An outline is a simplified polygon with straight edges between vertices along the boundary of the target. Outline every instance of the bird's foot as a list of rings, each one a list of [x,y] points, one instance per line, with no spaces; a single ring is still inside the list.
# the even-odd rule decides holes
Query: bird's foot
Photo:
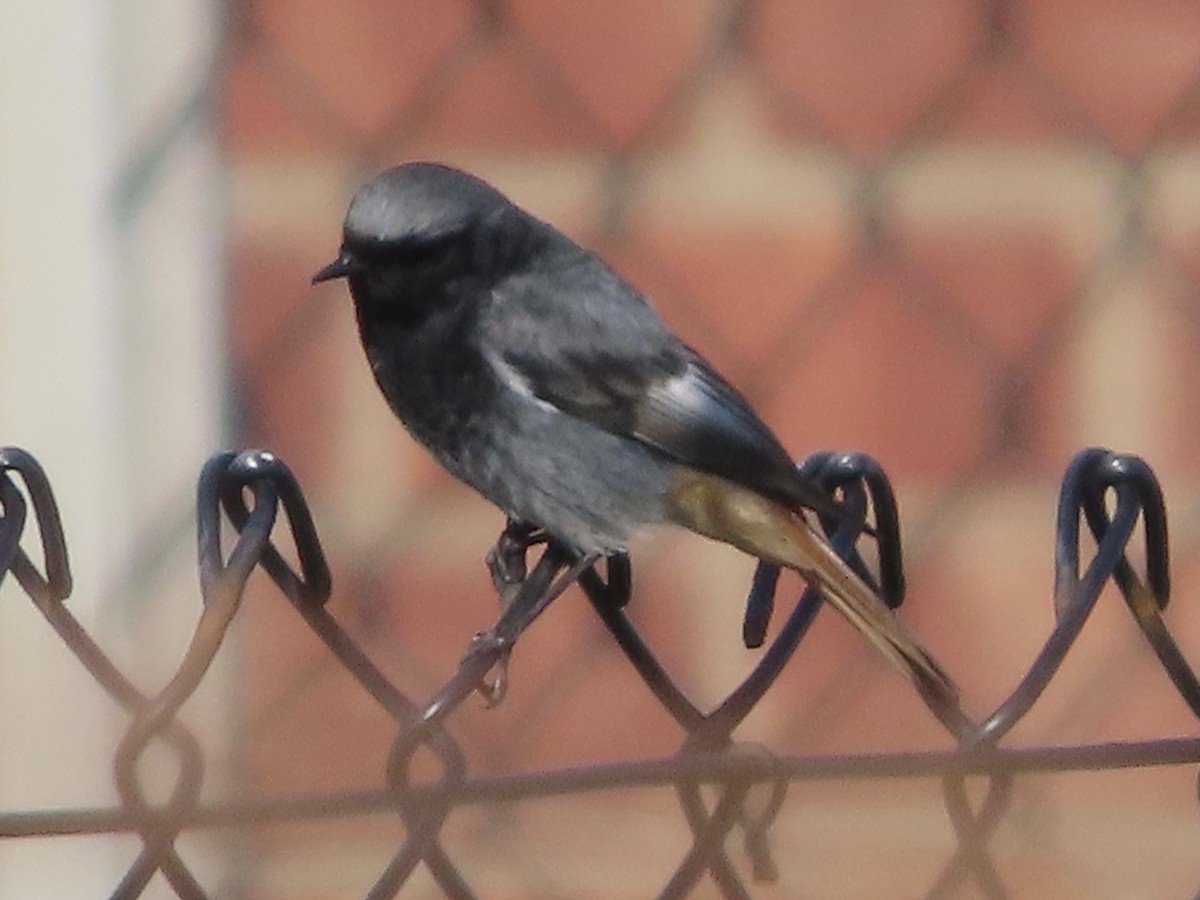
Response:
[[[464,660],[465,664],[475,659],[488,663],[488,667],[480,677],[476,689],[489,709],[500,705],[506,695],[508,686],[508,664],[511,657],[513,642],[490,629],[475,634],[469,646]]]
[[[527,523],[510,519],[506,527],[488,553],[485,560],[495,587],[502,599],[502,604],[506,605],[512,588],[522,583],[527,575],[526,555],[531,547],[546,541],[546,535],[543,530]]]
[[[501,615],[491,629],[475,634],[462,664],[479,673],[476,688],[490,708],[502,702],[508,686],[508,661],[516,640],[550,603],[596,561],[597,555],[584,554],[551,541],[544,529],[511,519],[485,560],[500,599]],[[531,573],[526,566],[527,552],[532,546],[543,543],[548,545]]]

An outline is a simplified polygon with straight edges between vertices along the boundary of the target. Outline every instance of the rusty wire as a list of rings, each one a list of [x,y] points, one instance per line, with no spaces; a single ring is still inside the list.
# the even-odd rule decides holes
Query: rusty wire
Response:
[[[750,897],[746,881],[726,852],[727,838],[740,828],[755,880],[770,881],[776,873],[769,846],[770,829],[792,783],[836,779],[939,779],[957,844],[925,896],[946,898],[968,879],[987,897],[1010,896],[989,853],[989,840],[1009,809],[1015,778],[1032,773],[1200,764],[1200,737],[1065,746],[1003,747],[1001,742],[1052,681],[1107,583],[1114,582],[1182,699],[1200,717],[1200,684],[1161,617],[1170,596],[1166,512],[1156,477],[1142,459],[1097,448],[1078,453],[1065,474],[1058,504],[1054,601],[1057,622],[1016,690],[977,721],[958,710],[930,709],[957,741],[955,750],[849,755],[786,755],[736,741],[735,730],[783,672],[822,605],[818,594],[806,589],[756,667],[721,705],[703,713],[672,680],[626,615],[632,584],[628,557],[609,558],[603,578],[594,563],[550,542],[529,572],[524,557],[542,538],[513,522],[488,561],[507,605],[490,640],[474,641],[453,678],[423,704],[409,698],[374,665],[325,608],[332,582],[303,492],[287,467],[268,452],[221,453],[208,460],[199,479],[196,515],[202,608],[191,642],[167,686],[151,696],[138,690],[72,616],[66,603],[72,586],[66,543],[49,480],[30,453],[0,448],[0,583],[9,572],[94,679],[131,717],[112,761],[119,808],[0,812],[0,838],[123,833],[138,835],[143,848],[111,896],[138,897],[158,871],[180,898],[208,896],[174,845],[181,832],[394,811],[406,825],[405,839],[366,896],[393,897],[423,862],[447,897],[476,896],[442,841],[441,826],[450,810],[462,805],[649,786],[673,786],[694,840],[662,890],[661,897],[684,897],[708,874],[724,897]],[[379,789],[248,801],[200,802],[205,762],[198,743],[176,714],[199,685],[237,614],[247,578],[260,566],[333,655],[398,725]],[[687,736],[677,756],[485,777],[470,775],[463,752],[443,724],[472,692],[496,689],[486,678],[500,664],[532,617],[575,579],[642,679]],[[808,474],[837,496],[851,515],[827,525],[836,548],[897,607],[905,592],[895,502],[883,469],[866,456],[819,454],[802,464]],[[138,777],[139,760],[154,741],[170,746],[178,761],[177,781],[166,802],[151,803]],[[763,635],[773,604],[776,572],[764,565],[756,574],[747,605],[747,634]],[[874,579],[855,549],[869,508],[883,577]],[[422,747],[432,753],[442,768],[436,781],[410,782],[409,763]],[[21,547],[30,505],[44,556],[41,569]],[[1141,520],[1146,571],[1139,574],[1125,553]],[[290,536],[299,566],[293,569],[273,541],[276,528]],[[967,778],[985,777],[988,791],[981,804],[968,801]],[[222,509],[238,533],[228,553],[221,542]],[[1085,559],[1081,547],[1081,521],[1095,537],[1096,551]],[[768,803],[746,803],[751,787],[768,787]],[[715,801],[701,794],[702,785],[717,790]]]

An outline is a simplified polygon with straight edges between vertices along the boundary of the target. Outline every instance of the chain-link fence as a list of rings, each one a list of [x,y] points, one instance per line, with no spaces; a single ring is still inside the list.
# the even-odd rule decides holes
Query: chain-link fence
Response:
[[[628,558],[608,560],[606,581],[592,567],[579,571],[556,547],[548,547],[531,573],[524,568],[528,546],[505,533],[493,558],[496,578],[524,593],[551,598],[576,579],[637,672],[684,734],[681,751],[671,757],[482,777],[471,776],[463,749],[444,726],[465,698],[490,685],[484,680],[521,635],[503,614],[491,641],[471,648],[454,677],[423,705],[410,699],[369,658],[327,610],[331,578],[306,501],[289,470],[270,453],[218,454],[199,477],[197,528],[203,608],[188,650],[168,684],[153,697],[141,694],[70,613],[71,573],[59,513],[46,475],[31,456],[15,447],[1,450],[0,578],[9,571],[102,689],[131,715],[112,762],[121,807],[0,814],[0,836],[130,833],[140,836],[141,850],[112,896],[139,897],[158,872],[180,898],[209,896],[175,846],[180,832],[391,811],[403,819],[406,835],[366,896],[393,897],[422,863],[447,897],[476,897],[470,877],[456,864],[452,839],[441,834],[447,814],[461,805],[672,786],[693,839],[658,896],[686,896],[706,876],[727,897],[749,897],[747,882],[725,847],[732,832],[740,832],[755,882],[778,879],[770,841],[771,825],[788,801],[789,787],[814,780],[938,779],[957,843],[924,897],[951,896],[965,882],[973,882],[984,896],[1010,896],[988,844],[1011,807],[1015,780],[1024,775],[1200,763],[1200,737],[1004,749],[1000,743],[1043,693],[1073,646],[1106,583],[1113,580],[1184,703],[1200,717],[1200,685],[1161,618],[1170,590],[1165,508],[1155,476],[1141,460],[1099,449],[1078,454],[1067,473],[1059,500],[1055,590],[1056,626],[1016,690],[979,722],[954,709],[934,710],[958,741],[957,751],[808,756],[783,755],[735,740],[734,733],[772,686],[802,641],[821,603],[814,591],[805,591],[759,663],[719,706],[704,713],[678,685],[626,615],[632,585]],[[199,801],[206,763],[198,740],[175,716],[200,684],[236,615],[250,573],[261,565],[329,652],[398,725],[385,768],[386,783],[375,790],[286,796],[258,802],[236,798],[214,804]],[[903,584],[893,498],[882,471],[867,458],[829,456],[805,463],[810,475],[854,504],[874,501],[885,594]],[[141,761],[156,740],[169,747],[176,760],[175,780],[166,800],[155,802],[142,780]],[[776,578],[764,565],[753,586],[747,614],[773,599]],[[1125,554],[1140,519],[1145,537],[1146,577],[1137,574]],[[298,566],[288,563],[272,539],[283,510]],[[857,564],[854,527],[844,525],[831,537],[841,553]],[[40,568],[20,546],[27,519],[45,551]],[[414,778],[414,758],[424,750],[437,760],[436,778]],[[237,541],[227,553],[222,547],[221,507],[237,528]],[[1081,520],[1098,542],[1094,557],[1081,561]],[[973,803],[966,784],[970,775],[985,778],[986,794]],[[1105,508],[1109,491],[1116,493],[1115,511]]]
[[[1195,724],[1181,661],[1158,663],[1117,603],[1100,602],[1076,645],[1063,573],[1051,603],[1049,547],[1068,553],[1051,501],[1058,476],[1080,446],[1129,447],[1151,462],[1172,499],[1173,633],[1193,659],[1200,500],[1200,388],[1192,372],[1200,344],[1197,122],[1200,118],[1200,27],[1187,4],[727,2],[575,5],[526,1],[421,3],[229,2],[214,60],[171,88],[130,147],[112,206],[128,261],[159,250],[147,210],[189,170],[189,135],[215,121],[228,161],[230,445],[270,447],[290,462],[315,509],[335,586],[326,608],[348,636],[327,648],[268,596],[246,603],[225,655],[238,685],[207,701],[233,714],[231,747],[195,749],[168,706],[151,709],[135,641],[105,655],[120,661],[102,682],[134,715],[116,758],[121,808],[5,818],[12,831],[139,833],[130,886],[165,866],[150,887],[244,897],[361,895],[421,859],[408,891],[525,896],[646,894],[700,883],[732,897],[775,864],[781,895],[1186,895],[1196,890],[1194,783],[1186,765],[1067,778],[1059,770],[1194,761]],[[862,447],[886,466],[900,498],[910,599],[905,615],[961,681],[971,721],[987,738],[973,756],[836,625],[807,628],[805,602],[771,636],[806,640],[757,703],[743,671],[787,655],[745,656],[737,636],[750,563],[701,542],[654,537],[635,549],[632,618],[673,679],[656,696],[608,634],[622,619],[600,599],[597,618],[569,594],[522,639],[506,704],[492,711],[461,707],[438,739],[463,765],[418,756],[466,807],[449,808],[438,787],[407,787],[394,745],[398,722],[443,686],[469,635],[494,619],[493,584],[480,560],[502,523],[441,473],[404,437],[373,390],[340,289],[310,290],[307,277],[333,252],[349,192],[374,169],[419,156],[463,164],[600,252],[649,295],[668,321],[748,394],[789,448]],[[150,598],[190,541],[190,505],[177,485],[132,518],[138,548],[102,606],[143,623],[156,615]],[[1154,505],[1137,470],[1090,577],[1115,576],[1144,630],[1157,626],[1119,559],[1118,522]],[[174,804],[150,815],[134,774],[160,726],[179,749]],[[1095,457],[1084,458],[1063,491],[1099,527]],[[188,875],[188,839],[217,834],[218,875]],[[365,654],[378,677],[364,694],[337,654]],[[626,778],[681,791],[579,791]],[[1149,574],[1166,543],[1152,537],[1130,555]],[[128,406],[152,426],[158,397],[151,387]],[[1036,706],[1046,662],[1075,647]],[[546,803],[505,803],[509,791],[566,793]],[[311,598],[296,601],[310,624],[327,615]],[[210,799],[195,794],[199,762],[206,757]],[[748,863],[724,841],[731,831],[747,838]],[[777,816],[774,798],[784,777],[794,784]],[[705,778],[724,786],[716,799],[695,786]],[[131,462],[122,485],[143,491]]]

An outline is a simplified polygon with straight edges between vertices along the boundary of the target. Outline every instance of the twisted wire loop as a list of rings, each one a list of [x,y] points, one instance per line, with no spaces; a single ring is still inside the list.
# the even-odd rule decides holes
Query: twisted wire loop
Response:
[[[1106,583],[1113,581],[1185,703],[1200,718],[1200,683],[1169,633],[1161,615],[1169,600],[1170,584],[1166,514],[1161,489],[1150,467],[1139,457],[1093,447],[1078,453],[1068,467],[1061,488],[1056,517],[1054,607],[1057,624],[1013,693],[973,727],[959,730],[960,747],[968,753],[994,748],[1035,703],[1056,674],[1083,627]],[[946,809],[958,836],[958,847],[927,896],[933,898],[948,897],[971,874],[986,897],[1009,897],[986,849],[987,841],[1003,819],[1012,794],[1013,772],[989,773],[987,793],[974,812],[968,799],[965,773],[951,772],[942,777]],[[1145,580],[1136,573],[1125,553],[1140,517],[1143,523],[1146,565]],[[1080,519],[1085,520],[1098,548],[1081,573]],[[1115,508],[1110,516],[1105,497],[1115,494]]]
[[[511,521],[487,560],[504,608],[494,628],[473,638],[453,677],[423,705],[410,700],[377,668],[328,611],[330,574],[307,502],[291,471],[267,451],[216,454],[203,468],[197,488],[197,537],[202,609],[189,646],[169,682],[154,695],[143,694],[118,670],[67,609],[71,575],[59,514],[46,475],[28,452],[0,447],[0,583],[10,571],[67,646],[132,720],[113,757],[121,809],[0,814],[0,836],[126,832],[140,835],[143,847],[112,895],[136,898],[159,871],[179,898],[205,897],[205,892],[175,850],[177,835],[190,827],[236,827],[254,822],[393,810],[405,825],[405,838],[366,896],[394,897],[422,862],[448,898],[476,896],[441,841],[441,826],[454,806],[626,787],[672,786],[693,839],[659,896],[686,897],[706,875],[725,898],[752,896],[725,846],[739,829],[754,881],[772,881],[777,875],[768,836],[792,782],[839,778],[938,778],[957,845],[924,896],[949,898],[969,879],[986,898],[1010,896],[989,851],[990,838],[1009,810],[1018,773],[1200,763],[1200,738],[1068,747],[1004,748],[1001,742],[1044,692],[1077,638],[1103,587],[1112,580],[1184,702],[1200,717],[1200,682],[1162,621],[1171,588],[1165,507],[1154,473],[1141,459],[1097,447],[1079,453],[1066,470],[1057,511],[1053,630],[1017,688],[982,719],[925,701],[957,745],[955,750],[835,756],[785,756],[736,739],[735,732],[787,666],[823,604],[818,592],[806,587],[749,674],[718,705],[704,712],[673,679],[628,618],[633,569],[627,555],[600,560],[578,554],[525,523]],[[198,798],[204,770],[200,745],[176,716],[204,677],[238,609],[248,577],[257,566],[265,571],[324,645],[397,724],[381,790],[373,792],[201,805]],[[446,720],[476,691],[494,702],[504,693],[504,662],[522,633],[558,595],[577,582],[637,674],[684,732],[680,750],[670,758],[487,777],[469,777],[463,752],[446,730]],[[800,468],[837,502],[841,514],[821,520],[835,550],[895,608],[904,600],[905,582],[895,497],[878,463],[860,454],[821,453],[803,462]],[[747,644],[764,644],[774,607],[779,570],[765,563],[757,568],[747,600],[743,636]],[[176,782],[165,802],[151,803],[138,777],[139,761],[156,740],[172,750],[178,762]],[[20,544],[31,506],[44,556],[39,567]],[[438,776],[417,783],[412,774],[414,756],[424,750],[438,762]],[[298,566],[289,563],[272,539],[282,509]],[[1146,571],[1139,573],[1125,553],[1141,521]],[[856,548],[864,533],[877,540],[875,573]],[[1085,561],[1081,548],[1081,521],[1095,538],[1096,552]],[[222,548],[222,512],[238,533],[232,550]],[[971,801],[967,780],[979,778],[987,785],[981,800]],[[541,555],[530,568],[527,553],[540,545]]]
[[[464,756],[445,730],[427,718],[418,735],[419,709],[390,682],[325,608],[331,592],[331,578],[310,511],[296,479],[284,463],[270,453],[259,451],[215,456],[204,472],[225,470],[224,479],[201,477],[201,572],[219,572],[219,518],[217,500],[241,535],[252,532],[259,505],[257,491],[253,511],[245,505],[245,487],[265,484],[284,506],[301,570],[296,572],[268,537],[258,555],[258,561],[309,626],[370,696],[401,726],[400,734],[406,736],[412,753],[426,746],[441,763],[442,779],[438,790],[426,791],[421,800],[409,795],[406,774],[398,762],[388,766],[395,804],[409,834],[368,894],[369,898],[393,897],[422,860],[439,885],[449,897],[470,897],[474,895],[438,841],[439,828],[451,806],[449,800],[466,775]]]
[[[707,871],[726,897],[750,896],[725,852],[724,841],[734,827],[741,825],[754,880],[768,882],[777,879],[777,868],[768,852],[767,829],[784,804],[788,782],[766,748],[735,744],[733,733],[785,669],[823,604],[820,592],[810,586],[804,590],[779,632],[745,679],[716,708],[705,714],[676,685],[625,614],[630,579],[628,558],[610,560],[610,583],[615,581],[623,590],[615,591],[590,573],[580,581],[594,607],[639,674],[687,735],[679,757],[708,753],[738,754],[758,761],[758,776],[727,779],[711,810],[703,800],[700,780],[681,777],[675,784],[682,810],[693,834],[693,845],[660,896],[685,896]],[[906,591],[895,493],[881,467],[866,454],[813,454],[798,466],[801,472],[835,499],[844,515],[835,519],[829,512],[821,517],[834,549],[895,609],[902,603]],[[762,645],[773,612],[780,567],[761,561],[756,569],[746,604],[742,638],[749,647]],[[874,576],[857,550],[857,539],[868,527],[867,510],[873,510],[879,561],[879,577]],[[765,781],[770,787],[770,798],[756,813],[749,810],[746,803],[752,781]],[[961,730],[966,716],[959,710],[947,710],[932,704],[930,709],[953,730]],[[618,578],[612,578],[612,565],[618,564]]]
[[[44,569],[40,571],[19,544],[20,530],[0,529],[13,542],[0,549],[0,561],[7,564],[0,572],[0,580],[9,570],[59,636],[104,690],[124,709],[140,720],[154,704],[113,665],[64,604],[72,589],[69,561],[58,507],[45,472],[30,454],[16,447],[0,448],[0,495],[7,520],[24,505],[9,473],[20,475],[32,502],[44,556]],[[136,758],[117,767],[123,805],[133,816],[144,842],[143,849],[113,893],[114,897],[137,897],[156,871],[161,871],[179,897],[204,897],[202,888],[172,847],[178,823],[195,805],[202,778],[202,755],[196,738],[176,721],[159,720],[155,729],[144,733],[144,744],[158,736],[173,753],[177,764],[177,781],[166,804],[159,810],[149,809],[136,782]]]

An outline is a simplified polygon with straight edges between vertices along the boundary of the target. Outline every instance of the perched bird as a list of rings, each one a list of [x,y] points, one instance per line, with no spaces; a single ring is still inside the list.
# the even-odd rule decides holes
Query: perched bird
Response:
[[[517,520],[533,524],[584,554],[608,555],[623,550],[642,526],[672,522],[798,572],[910,678],[925,696],[951,703],[958,694],[952,682],[915,638],[805,519],[803,508],[828,509],[829,499],[798,473],[791,457],[741,394],[667,328],[643,297],[602,260],[471,174],[437,164],[416,161],[386,170],[359,189],[348,207],[339,256],[313,276],[313,283],[346,277],[354,301],[359,333],[376,380],[396,416],[445,468]]]

